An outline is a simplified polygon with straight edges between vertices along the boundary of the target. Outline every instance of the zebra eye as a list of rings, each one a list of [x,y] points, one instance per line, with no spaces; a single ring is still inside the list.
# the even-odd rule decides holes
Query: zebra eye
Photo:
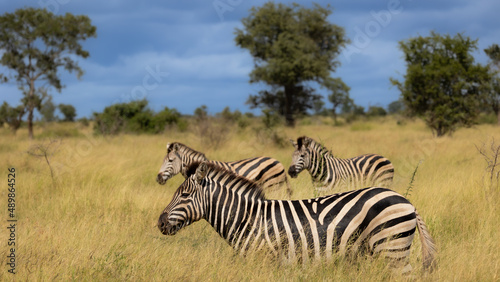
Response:
[[[182,192],[184,193],[181,193],[181,197],[188,197],[192,194],[186,192]]]

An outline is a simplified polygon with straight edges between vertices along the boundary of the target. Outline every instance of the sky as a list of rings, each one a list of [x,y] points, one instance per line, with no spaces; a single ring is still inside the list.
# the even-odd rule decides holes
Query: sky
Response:
[[[252,110],[246,103],[248,96],[266,88],[265,84],[249,84],[249,74],[253,68],[253,60],[248,51],[237,47],[234,40],[236,28],[242,28],[241,19],[248,16],[250,8],[260,6],[268,1],[232,0],[149,1],[116,0],[104,1],[85,0],[0,0],[0,14],[11,13],[20,8],[27,7],[45,8],[57,15],[67,13],[87,15],[97,29],[97,37],[82,42],[84,49],[90,52],[90,58],[77,60],[85,73],[79,80],[74,74],[60,72],[64,87],[60,93],[52,89],[50,93],[55,104],[72,104],[77,109],[77,117],[91,117],[93,112],[101,112],[106,106],[146,98],[151,109],[159,111],[166,107],[175,108],[183,114],[192,114],[197,107],[206,105],[210,114],[218,113],[228,105],[230,109],[259,114],[259,109]],[[385,106],[399,98],[400,92],[390,84],[389,78],[403,79],[406,67],[397,42],[418,36],[428,36],[431,30],[441,34],[455,35],[459,32],[477,41],[478,48],[473,54],[477,62],[485,64],[489,61],[482,50],[495,43],[500,44],[500,0],[482,0],[474,1],[454,0],[432,1],[428,0],[340,1],[320,1],[315,2],[322,6],[331,5],[333,12],[328,18],[330,22],[344,28],[347,36],[351,41],[337,58],[341,64],[331,76],[341,78],[351,88],[350,95],[356,104],[366,107],[373,106]],[[14,82],[0,84],[0,101],[6,101],[13,106],[19,105],[22,95]],[[312,1],[274,1],[288,4],[294,2],[306,7],[312,7]],[[325,90],[319,89],[319,93],[325,96],[325,106],[330,107]],[[0,73],[14,74],[0,65]]]

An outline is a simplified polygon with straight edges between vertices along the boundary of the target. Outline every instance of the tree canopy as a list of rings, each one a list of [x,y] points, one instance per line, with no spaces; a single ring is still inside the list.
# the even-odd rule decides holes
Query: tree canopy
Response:
[[[423,117],[427,124],[437,136],[441,136],[452,133],[458,126],[467,126],[473,124],[478,114],[482,97],[490,78],[487,67],[475,63],[472,53],[477,47],[477,40],[473,40],[460,34],[453,37],[432,32],[430,36],[425,37],[419,36],[399,43],[400,49],[404,52],[407,68],[406,73],[402,82],[391,78],[392,84],[397,86],[401,93],[406,107],[412,114]]]
[[[67,104],[59,104],[58,107],[60,111],[63,115],[64,116],[63,121],[66,121],[73,122],[75,117],[76,117],[76,110],[73,105]]]
[[[250,96],[249,103],[253,106],[260,106],[276,110],[285,117],[287,125],[294,125],[295,120],[294,115],[312,107],[314,103],[319,97],[313,93],[313,89],[305,84],[310,81],[315,81],[321,84],[330,77],[330,73],[335,71],[340,62],[335,59],[340,53],[343,46],[348,42],[343,28],[329,22],[328,17],[332,12],[331,6],[323,7],[316,4],[310,9],[294,3],[290,5],[269,2],[260,7],[251,9],[248,17],[242,19],[243,29],[236,29],[236,35],[235,39],[237,46],[247,49],[254,58],[255,66],[250,75],[250,83],[263,82],[271,86],[272,91],[262,90],[258,96]]]
[[[13,13],[6,13],[0,17],[0,50],[3,52],[0,63],[11,70],[19,88],[24,96],[22,101],[28,114],[28,122],[29,136],[33,139],[33,113],[35,109],[40,109],[43,100],[47,95],[47,87],[52,87],[60,92],[63,87],[60,77],[60,70],[63,69],[69,72],[76,72],[78,78],[84,73],[74,56],[85,58],[89,57],[89,52],[83,49],[80,42],[96,35],[96,29],[87,16],[81,15],[76,16],[69,13],[62,15],[55,15],[45,9],[25,8],[17,10]],[[47,86],[40,86],[35,83],[42,80]],[[4,81],[10,77],[3,76]]]

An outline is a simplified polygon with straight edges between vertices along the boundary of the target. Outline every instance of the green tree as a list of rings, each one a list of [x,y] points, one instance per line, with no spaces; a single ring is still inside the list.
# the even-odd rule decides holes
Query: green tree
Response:
[[[0,50],[3,52],[0,63],[13,71],[16,82],[23,95],[23,103],[26,107],[29,137],[33,139],[33,124],[34,110],[39,109],[47,89],[41,86],[37,86],[37,82],[42,82],[60,92],[63,87],[61,83],[59,70],[64,69],[71,73],[75,71],[79,79],[83,75],[83,71],[74,59],[76,55],[85,59],[90,54],[82,48],[80,41],[96,36],[96,28],[92,26],[89,18],[83,15],[77,16],[67,13],[58,17],[45,9],[26,8],[17,10],[13,13],[6,13],[0,17]]]
[[[167,107],[166,106],[163,110],[154,115],[153,120],[154,127],[153,132],[156,133],[164,132],[167,127],[172,125],[175,124],[179,125],[180,120],[181,118],[181,114],[174,108],[171,109]]]
[[[293,126],[295,122],[295,115],[313,107],[315,100],[320,99],[306,83],[315,81],[321,84],[330,77],[330,73],[335,71],[340,62],[335,58],[340,54],[341,50],[348,42],[343,28],[329,22],[328,18],[332,12],[330,5],[325,8],[315,4],[313,8],[309,9],[294,3],[288,6],[280,3],[269,2],[258,8],[254,7],[250,10],[250,15],[242,20],[243,29],[235,29],[235,39],[237,46],[247,49],[254,58],[255,67],[250,75],[250,83],[256,83],[263,82],[272,87],[272,91],[261,91],[258,96],[250,96],[248,104],[273,109],[285,117],[287,125]]]
[[[5,100],[0,108],[0,125],[4,126],[3,125],[4,123],[8,124],[14,134],[15,134],[17,130],[18,130],[22,123],[22,118],[25,113],[25,109],[23,105],[22,105],[15,107],[11,107]]]
[[[378,106],[370,106],[367,111],[366,115],[372,117],[381,116],[385,116],[387,115],[387,111],[382,107]]]
[[[491,108],[497,117],[497,124],[500,125],[500,64],[500,46],[497,44],[493,44],[483,51],[488,55],[490,60],[489,65],[488,63],[492,77],[490,87],[490,91],[487,92],[485,96],[486,102]]]
[[[395,114],[403,112],[404,108],[404,102],[400,99],[397,100],[392,102],[388,105],[388,113],[391,114]]]
[[[195,109],[194,114],[195,118],[199,120],[206,120],[208,117],[208,113],[207,109],[208,109],[206,105],[203,105]]]
[[[313,103],[313,107],[314,115],[318,116],[321,115],[326,115],[325,102],[322,100],[318,100]]]
[[[337,122],[337,109],[341,106],[345,104],[350,102],[350,99],[349,95],[350,87],[345,84],[340,78],[334,78],[325,81],[325,87],[332,93],[328,95],[329,101],[333,104],[332,113],[335,123]]]
[[[102,113],[93,113],[95,122],[94,127],[94,132],[105,135],[114,135],[124,131],[132,131],[141,129],[139,124],[144,125],[148,123],[147,117],[149,114],[147,108],[148,100],[140,100],[127,103],[119,103],[106,107]]]
[[[76,117],[76,110],[73,105],[67,104],[59,104],[58,108],[64,116],[63,122],[64,121],[66,121],[73,122],[75,117]]]
[[[479,111],[481,98],[490,79],[487,68],[476,63],[471,53],[476,49],[477,41],[459,34],[453,37],[447,35],[443,36],[431,31],[431,36],[425,37],[420,36],[399,43],[400,48],[404,52],[407,69],[403,83],[391,78],[391,83],[397,86],[401,92],[404,103],[411,114],[422,117],[437,137],[452,133],[458,126],[470,126],[475,120]]]
[[[364,107],[359,105],[355,104],[353,99],[349,97],[347,97],[345,101],[341,106],[341,112],[347,122],[351,122],[361,117],[365,116],[365,111]]]
[[[274,86],[271,90],[265,90],[259,91],[259,95],[250,95],[247,103],[253,108],[260,107],[264,109],[272,109],[276,113],[282,116],[286,116],[286,96],[281,87]],[[298,85],[295,89],[295,93],[293,101],[291,103],[291,107],[293,110],[293,117],[297,115],[306,115],[308,110],[313,109],[315,104],[322,100],[322,96],[314,93],[314,89],[310,87],[302,85]]]
[[[56,106],[52,101],[52,97],[50,96],[48,96],[48,97],[45,101],[41,106],[40,111],[39,109],[41,116],[42,114],[42,120],[46,122],[51,122],[56,120],[56,118],[55,114]]]

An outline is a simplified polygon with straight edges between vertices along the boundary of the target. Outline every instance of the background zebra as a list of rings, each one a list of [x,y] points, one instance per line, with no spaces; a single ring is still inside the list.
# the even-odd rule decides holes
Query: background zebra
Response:
[[[162,185],[166,183],[167,180],[180,173],[187,179],[187,168],[193,163],[207,161],[243,176],[260,184],[262,187],[267,188],[282,184],[286,184],[288,196],[291,196],[292,192],[286,174],[285,168],[278,160],[268,157],[258,157],[229,162],[209,161],[203,153],[197,151],[181,143],[175,142],[166,144],[167,153],[157,176],[157,182]]]
[[[307,169],[311,175],[314,184],[318,190],[328,190],[340,186],[344,186],[350,188],[357,188],[375,185],[387,186],[392,183],[394,172],[394,168],[391,162],[386,158],[382,156],[374,154],[367,154],[348,159],[335,158],[329,150],[309,137],[304,136],[298,138],[297,142],[291,141],[295,148],[295,150],[292,156],[292,161],[288,171],[289,175],[293,178],[297,177],[302,170]]]
[[[385,188],[373,187],[311,199],[288,201],[266,199],[262,190],[256,183],[209,163],[201,163],[192,176],[186,179],[175,192],[172,200],[159,217],[158,227],[164,235],[175,235],[180,229],[203,218],[240,254],[263,249],[292,262],[299,260],[305,262],[311,259],[332,258],[334,253],[354,256],[360,254],[379,255],[389,259],[394,265],[407,264],[403,271],[411,269],[408,263],[409,254],[415,231],[418,227],[422,247],[424,268],[433,266],[436,252],[435,245],[425,224],[413,205],[400,194]]]

